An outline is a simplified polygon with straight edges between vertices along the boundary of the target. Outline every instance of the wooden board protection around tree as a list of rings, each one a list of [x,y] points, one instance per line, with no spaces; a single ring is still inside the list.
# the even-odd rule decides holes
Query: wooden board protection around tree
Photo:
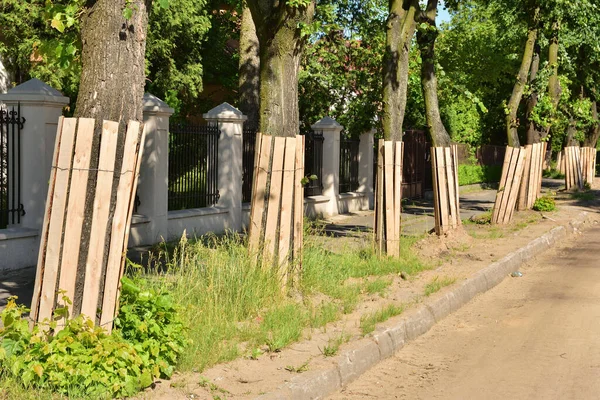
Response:
[[[375,198],[375,203],[374,238],[377,251],[381,254],[385,253],[390,256],[396,257],[400,257],[401,219],[402,174],[403,162],[403,152],[404,146],[403,142],[397,141],[396,142],[380,139],[378,143],[378,157],[377,180]]]
[[[124,154],[120,175],[115,172],[118,130],[118,122],[104,121],[102,131],[98,169],[90,169],[91,150],[95,119],[60,118],[59,122],[42,234],[33,299],[30,316],[33,322],[49,321],[57,307],[68,306],[70,318],[74,308],[62,301],[63,294],[73,301],[79,268],[78,262],[81,251],[81,234],[83,230],[85,201],[91,195],[86,191],[89,177],[95,174],[97,187],[94,193],[91,233],[83,279],[83,295],[79,308],[83,314],[110,331],[117,308],[120,283],[125,262],[125,256],[143,146],[144,132],[140,134],[141,124],[130,120],[125,136]],[[115,204],[111,205],[113,181],[118,177],[118,185]],[[60,330],[65,323],[62,319],[56,329]],[[105,246],[110,250],[105,260]],[[111,207],[114,211],[111,219]]]
[[[501,178],[497,192],[491,220],[492,224],[508,224],[512,219],[517,201],[521,184],[522,176],[525,165],[526,149],[507,146],[505,156]]]
[[[536,201],[540,196],[544,161],[547,145],[546,141],[525,146],[525,157],[517,204],[517,209],[521,211],[531,209]]]
[[[595,175],[596,161],[596,157],[597,149],[590,147],[581,147],[581,161],[583,180],[592,186],[594,179]]]
[[[458,176],[458,165],[457,146],[453,145],[449,147],[431,147],[432,176],[433,180],[434,204],[435,231],[438,236],[443,235],[450,231],[459,227],[462,223],[460,215]]]
[[[584,184],[583,177],[581,160],[580,151],[580,147],[576,146],[570,146],[564,148],[565,170],[565,184],[566,190],[570,190],[574,188],[579,190],[583,189]]]
[[[274,137],[257,133],[256,143],[257,153],[255,160],[255,168],[251,204],[251,216],[249,234],[249,247],[256,260],[266,268],[275,267],[281,284],[282,292],[291,284],[297,281],[302,259],[303,224],[304,208],[304,189],[302,182],[304,175],[304,136],[288,137]]]

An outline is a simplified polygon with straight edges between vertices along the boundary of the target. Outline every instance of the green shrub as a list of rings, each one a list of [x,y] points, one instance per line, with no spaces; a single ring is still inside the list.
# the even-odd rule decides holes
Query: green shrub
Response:
[[[556,209],[556,205],[555,201],[552,197],[546,196],[542,196],[535,201],[533,206],[533,210],[538,211],[546,211],[546,212],[555,210]]]
[[[459,184],[460,186],[480,183],[491,183],[500,181],[502,170],[502,166],[486,166],[465,164],[458,166]]]
[[[0,377],[13,380],[26,387],[45,389],[67,396],[99,398],[128,397],[151,385],[155,378],[171,376],[175,364],[185,345],[184,328],[168,295],[141,290],[124,278],[120,312],[115,322],[116,329],[109,336],[103,328],[94,325],[93,321],[82,315],[66,321],[65,326],[56,333],[58,322],[68,314],[66,308],[57,308],[51,322],[37,324],[30,329],[28,320],[24,316],[30,310],[17,304],[12,297],[0,315],[4,327],[0,329]]]

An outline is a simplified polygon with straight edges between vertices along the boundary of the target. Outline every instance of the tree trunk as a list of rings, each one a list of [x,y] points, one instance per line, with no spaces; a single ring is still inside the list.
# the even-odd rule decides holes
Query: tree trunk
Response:
[[[519,147],[520,143],[517,130],[519,124],[517,116],[518,109],[528,77],[532,62],[535,44],[537,37],[537,21],[529,30],[521,65],[513,91],[507,107],[508,107],[506,119],[507,137],[508,145],[512,147]],[[536,9],[536,16],[540,9]]]
[[[302,50],[304,43],[299,25],[303,23],[310,23],[314,15],[315,7],[314,1],[305,7],[290,7],[285,3],[274,0],[248,0],[248,5],[251,11],[256,28],[260,49],[260,121],[259,126],[262,133],[274,136],[296,136],[299,132],[298,89],[298,75]]]
[[[558,69],[559,31],[560,24],[555,21],[552,25],[552,32],[550,40],[549,49],[548,62],[552,72],[549,78],[548,87],[548,93],[554,110],[557,110],[561,94],[561,90],[560,83],[558,79]],[[542,133],[542,138],[546,137],[550,132],[551,126]]]
[[[145,53],[148,19],[148,11],[143,0],[98,0],[88,2],[88,7],[84,9],[81,19],[82,63],[81,81],[74,116],[78,118],[92,118],[96,120],[90,164],[92,170],[98,167],[100,138],[102,130],[102,120],[119,121],[119,137],[117,146],[115,170],[118,175],[121,168],[126,127],[130,120],[143,121],[142,106],[145,81]],[[85,222],[81,240],[81,248],[78,266],[76,289],[73,305],[74,316],[79,313],[83,296],[83,287],[89,243],[91,222],[96,183],[95,175],[91,175],[88,185],[85,212]],[[118,179],[114,179],[112,192],[110,221],[114,212]],[[133,9],[132,17],[128,20],[124,18],[123,11],[127,5]],[[99,304],[101,304],[104,289],[101,285]],[[109,250],[105,247],[105,259]],[[107,266],[103,265],[103,277]]]
[[[410,48],[416,25],[415,16],[419,8],[418,0],[411,0],[407,11],[403,7],[404,0],[389,0],[389,14],[386,26],[386,51],[384,56],[383,73],[383,123],[384,139],[394,141],[402,141],[403,121],[406,107]]]
[[[565,140],[565,147],[578,146],[580,146],[578,142],[575,138],[577,122],[573,117],[570,117],[569,122],[569,124],[567,130],[567,134]]]
[[[75,113],[75,117],[96,118],[99,122],[103,119],[121,122],[122,127],[130,120],[142,121],[142,102],[145,80],[145,51],[148,16],[145,2],[140,0],[97,0],[83,12],[81,23],[82,55],[82,73]],[[122,15],[127,3],[134,10],[132,18],[127,21]]]
[[[528,98],[526,108],[526,123],[528,128],[527,133],[527,144],[539,143],[540,139],[540,135],[534,122],[530,118],[533,111],[538,102],[538,91],[533,90]],[[537,77],[537,74],[539,70],[540,56],[540,48],[539,44],[534,45],[534,50],[529,79],[529,84],[531,88]]]
[[[600,137],[600,122],[598,116],[597,104],[596,100],[592,100],[592,116],[595,122],[588,130],[584,143],[584,147],[589,147],[596,148],[598,140]]]
[[[438,0],[428,0],[426,11],[421,14],[421,22],[427,26],[419,29],[417,35],[417,41],[421,54],[422,61],[421,74],[421,80],[425,104],[426,120],[432,141],[433,147],[448,147],[451,143],[451,139],[444,126],[441,120],[437,91],[437,80],[435,70],[435,51],[434,53],[435,42],[438,32],[435,21]]]
[[[239,59],[239,109],[248,117],[248,121],[251,125],[258,126],[260,106],[260,61],[259,44],[253,19],[249,7],[244,7],[242,14],[240,36]]]

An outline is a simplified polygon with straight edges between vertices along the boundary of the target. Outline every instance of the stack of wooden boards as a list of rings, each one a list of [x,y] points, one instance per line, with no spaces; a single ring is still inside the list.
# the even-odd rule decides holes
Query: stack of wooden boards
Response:
[[[438,236],[442,235],[453,229],[461,225],[459,198],[458,167],[457,146],[453,145],[449,147],[435,147],[431,148],[431,157],[433,173],[434,206],[435,222],[435,231]]]
[[[282,291],[294,280],[301,265],[301,256],[303,239],[304,191],[303,185],[304,173],[304,136],[288,137],[275,137],[258,133],[256,140],[256,148],[250,224],[249,243],[250,250],[261,259],[264,266],[277,265]],[[295,271],[290,271],[290,265],[296,267]]]
[[[521,179],[524,167],[524,161],[526,153],[526,149],[521,147],[518,148],[507,146],[505,156],[499,188],[497,192],[496,198],[491,220],[492,224],[507,224],[512,218],[517,200],[521,183]]]
[[[51,319],[56,307],[67,306],[72,316],[74,311],[86,315],[110,331],[117,307],[120,282],[123,271],[136,190],[143,147],[144,136],[139,122],[130,121],[124,141],[122,166],[118,175],[115,171],[119,123],[110,121],[103,121],[98,169],[90,169],[95,119],[60,117],[58,127],[41,240],[31,313],[32,321],[39,322]],[[96,186],[94,194],[89,243],[84,267],[79,268],[79,260],[82,253],[82,234],[84,230],[88,180],[96,174]],[[80,284],[83,291],[81,303],[72,305],[63,303],[63,295],[73,300]],[[118,177],[118,183],[115,203],[111,204],[113,182]],[[111,218],[111,206],[115,207]],[[105,248],[109,249],[105,259]],[[83,270],[84,276],[78,276]]]
[[[539,197],[541,193],[541,189],[543,172],[543,167],[547,145],[547,141],[525,146],[525,156],[523,174],[520,187],[517,208],[519,211],[532,209],[535,202]]]
[[[375,210],[374,233],[376,248],[380,254],[387,253],[387,255],[398,257],[400,253],[401,217],[401,197],[403,162],[403,152],[404,146],[403,142],[398,142],[386,141],[380,139],[377,145],[378,152],[377,169],[377,181],[375,187]]]

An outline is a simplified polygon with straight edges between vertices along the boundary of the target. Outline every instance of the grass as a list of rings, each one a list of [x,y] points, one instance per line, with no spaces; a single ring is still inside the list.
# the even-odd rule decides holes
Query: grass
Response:
[[[377,324],[385,321],[392,317],[400,314],[404,311],[405,307],[404,305],[397,305],[391,304],[373,313],[367,314],[361,317],[360,322],[360,328],[364,336],[374,331]]]
[[[352,338],[347,334],[343,333],[328,340],[328,344],[321,350],[322,354],[326,357],[331,357],[336,356],[338,352],[341,345],[346,343]]]
[[[461,186],[479,183],[488,183],[499,182],[501,177],[502,166],[486,166],[476,165],[464,164],[458,166],[459,185]]]
[[[543,176],[544,178],[557,179],[564,179],[565,177],[565,175],[563,174],[558,170],[554,168],[551,168],[553,169],[543,171]]]
[[[452,284],[456,282],[456,278],[449,277],[445,277],[441,278],[436,275],[430,282],[425,285],[424,294],[425,296],[429,296],[437,292],[443,288]]]
[[[589,191],[576,191],[578,192],[571,193],[571,195],[572,199],[582,201],[591,201],[595,199],[596,197],[594,193]]]
[[[403,258],[397,259],[377,257],[369,247],[345,248],[331,252],[309,235],[305,240],[302,279],[297,291],[290,297],[282,295],[275,273],[256,266],[244,242],[237,235],[222,238],[210,237],[195,241],[183,240],[179,245],[162,245],[162,263],[153,263],[161,267],[150,271],[137,270],[132,273],[142,285],[169,291],[181,309],[183,320],[190,321],[189,332],[191,343],[185,351],[178,367],[183,371],[201,371],[213,365],[242,357],[257,358],[263,350],[276,352],[302,339],[306,329],[324,328],[328,323],[340,319],[343,313],[351,313],[365,294],[383,294],[392,281],[386,276],[404,271],[412,275],[430,267],[419,260],[410,250],[413,239],[402,240]],[[319,303],[313,304],[311,299],[319,299]]]

